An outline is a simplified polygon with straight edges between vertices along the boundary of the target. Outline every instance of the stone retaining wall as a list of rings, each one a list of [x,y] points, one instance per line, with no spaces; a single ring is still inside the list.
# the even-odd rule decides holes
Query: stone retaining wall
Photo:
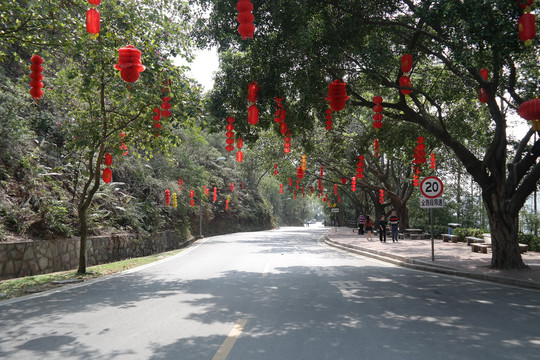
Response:
[[[0,243],[0,279],[5,279],[74,269],[78,266],[80,238],[73,237],[69,239],[47,240],[42,241],[11,243]],[[141,238],[134,234],[119,234],[91,237],[87,238],[87,266],[101,264],[128,258],[144,256],[166,251],[174,250],[186,245],[189,241],[180,240],[178,235],[173,231],[156,234],[147,238]]]

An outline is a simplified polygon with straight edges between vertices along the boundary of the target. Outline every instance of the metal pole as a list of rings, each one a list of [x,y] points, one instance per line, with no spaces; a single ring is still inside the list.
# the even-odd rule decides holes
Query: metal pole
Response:
[[[200,238],[203,238],[202,229],[202,198],[200,199],[199,216],[199,226]]]
[[[434,254],[434,227],[433,212],[433,208],[430,208],[430,213],[431,231],[431,247],[432,257],[432,261],[435,261]]]

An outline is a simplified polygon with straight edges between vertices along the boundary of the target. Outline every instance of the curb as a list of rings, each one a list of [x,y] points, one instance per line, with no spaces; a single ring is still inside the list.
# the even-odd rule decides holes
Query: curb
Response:
[[[327,245],[343,250],[397,265],[418,270],[445,274],[478,280],[494,282],[507,285],[522,287],[530,289],[540,290],[540,284],[535,282],[504,277],[502,276],[474,273],[440,265],[432,264],[424,261],[412,259],[386,252],[370,249],[355,245],[343,244],[330,239],[327,235],[323,235],[324,241]]]

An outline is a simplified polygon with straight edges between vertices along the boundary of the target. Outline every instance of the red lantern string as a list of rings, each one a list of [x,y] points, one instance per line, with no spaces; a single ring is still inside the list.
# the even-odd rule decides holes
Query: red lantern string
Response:
[[[277,176],[278,174],[278,165],[276,162],[274,165],[274,175]]]
[[[399,82],[400,90],[403,95],[407,96],[412,92],[411,87],[411,81],[409,77],[405,75],[399,78]]]
[[[372,109],[375,113],[372,118],[373,118],[374,122],[373,121],[373,126],[377,132],[382,128],[383,124],[381,120],[383,119],[382,110],[383,112],[383,107],[381,104],[383,100],[384,99],[380,96],[375,96],[373,99],[374,104],[375,104]]]
[[[325,123],[326,127],[327,132],[328,131],[332,129],[333,123],[332,119],[333,119],[332,113],[332,109],[328,108],[325,112],[326,112],[325,119],[326,119]]]
[[[255,26],[253,25],[254,17],[252,13],[253,9],[253,5],[250,0],[240,0],[237,4],[237,10],[239,13],[237,17],[237,20],[239,23],[238,31],[242,37],[243,40],[246,40],[249,36],[249,38],[253,39],[253,35],[255,30]]]
[[[341,201],[341,198],[339,194],[338,193],[337,200],[340,204]]]
[[[138,80],[139,76],[139,73],[145,70],[145,66],[141,62],[141,52],[132,45],[127,46],[119,49],[119,55],[118,64],[114,65],[115,69],[120,70],[120,74],[123,80],[129,83],[132,83]]]
[[[356,178],[359,180],[363,178],[364,176],[363,171],[364,173],[364,156],[360,155],[358,157],[357,167]]]
[[[322,191],[323,190],[322,181],[321,179],[318,179],[318,189]]]
[[[231,192],[234,192],[235,188],[234,182],[232,182],[229,187]]]
[[[229,208],[230,199],[230,195],[229,195],[226,200],[226,205],[225,209],[228,210]]]
[[[112,171],[111,166],[113,161],[112,156],[110,153],[106,153],[104,158],[104,162],[106,166],[106,167],[103,171],[103,181],[108,184],[112,181]]]
[[[290,178],[288,178],[289,187],[292,187],[292,179]]]
[[[334,184],[334,194],[337,195],[338,193],[338,185],[336,184]]]
[[[296,182],[296,189],[299,190],[300,188],[299,183],[300,185],[300,179],[297,179]],[[303,175],[302,176],[303,178]]]
[[[419,178],[420,170],[420,166],[415,164],[413,167],[413,184],[416,188],[419,184]]]
[[[295,189],[294,194],[294,200],[298,199],[297,198],[297,193]]]
[[[518,114],[523,118],[527,120],[532,122],[532,129],[535,131],[540,131],[540,99],[536,98],[537,99],[533,99],[523,102],[518,108]]]
[[[238,150],[239,150],[236,155],[236,158],[238,162],[242,162],[243,160],[243,153],[241,150],[241,149],[243,146],[243,140],[242,138],[238,138],[236,143],[237,145]]]
[[[30,93],[33,99],[37,102],[42,97],[44,93],[42,89],[43,88],[43,84],[41,80],[44,78],[42,74],[43,70],[42,63],[43,65],[43,59],[38,55],[33,55],[30,60],[33,63],[30,67],[31,71],[30,78],[31,78],[30,85],[31,86]]]
[[[255,103],[258,97],[259,89],[259,87],[256,81],[254,81],[249,84],[248,85],[248,101],[252,103]]]
[[[128,154],[128,148],[124,142],[123,141],[119,147],[123,151],[122,155],[125,156]]]
[[[259,111],[256,105],[250,105],[248,108],[248,123],[254,126],[258,123],[259,119]]]
[[[344,109],[345,105],[345,101],[349,99],[346,92],[346,83],[340,81],[336,79],[336,80],[328,85],[328,97],[325,99],[330,102],[330,106],[332,110],[336,111],[340,111]]]
[[[274,100],[275,98],[277,108],[274,115],[276,115],[275,116],[274,120],[279,124],[280,124],[285,120],[286,116],[286,111],[282,103],[283,99],[281,96],[281,98],[275,97]]]
[[[356,177],[352,177],[351,180],[351,191],[354,192],[356,191],[356,179],[357,179]]]
[[[291,142],[291,135],[289,131],[284,139],[284,152],[286,153],[290,153],[291,149],[290,150],[291,146],[290,140]],[[282,124],[284,124],[283,122]]]
[[[191,207],[195,206],[194,194],[194,190],[190,190],[190,198],[191,198],[190,202],[190,206],[193,206]]]
[[[384,203],[384,191],[383,189],[379,189],[379,203],[382,204]]]
[[[283,194],[283,185],[281,182],[280,187],[280,194]]]
[[[478,98],[481,103],[485,103],[488,101],[489,97],[489,96],[487,92],[484,88],[480,88],[479,91]],[[479,70],[479,72],[480,74],[485,81],[488,81],[488,70],[484,68],[483,68]]]
[[[97,10],[97,6],[100,4],[101,0],[88,0],[91,5],[91,9],[88,10],[86,14],[86,27],[87,31],[90,35],[90,39],[95,39],[99,36],[100,26],[100,14]]]
[[[411,80],[407,74],[411,71],[412,67],[412,55],[408,54],[404,54],[400,59],[401,67],[401,71],[405,74],[399,78],[399,84],[401,93],[407,96],[411,93]]]
[[[413,163],[417,165],[420,165],[426,163],[424,138],[420,135],[417,139],[417,143],[414,154],[414,158]]]
[[[301,166],[297,168],[297,176],[300,181],[304,176],[304,171]]]
[[[234,145],[233,147],[234,141],[234,131],[233,133],[234,127],[234,117],[228,117],[227,120],[228,123],[226,127],[227,131],[226,134],[227,138],[226,140],[227,146],[225,147],[226,151],[230,152],[234,150]]]
[[[375,139],[373,147],[374,151],[374,155],[375,157],[379,157],[379,153],[380,149],[379,144],[379,139]]]
[[[436,156],[433,152],[431,155],[430,153],[430,168],[433,170],[437,169],[436,168]]]
[[[213,202],[216,202],[217,200],[217,187],[214,187],[213,190]]]
[[[169,190],[165,190],[165,203],[166,205],[170,205],[171,201],[170,200],[170,192]]]
[[[162,129],[160,122],[159,122],[161,118],[161,110],[157,107],[155,107],[153,111],[154,113],[153,118],[154,122],[153,127],[154,136],[158,138],[161,134],[161,127]]]

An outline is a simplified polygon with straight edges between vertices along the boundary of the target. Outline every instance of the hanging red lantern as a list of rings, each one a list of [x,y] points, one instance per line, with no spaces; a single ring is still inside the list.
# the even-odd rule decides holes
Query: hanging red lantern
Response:
[[[384,191],[383,189],[379,189],[379,203],[382,204],[384,203]]]
[[[436,168],[436,156],[433,152],[431,155],[430,153],[430,168],[433,170],[437,169]]]
[[[356,179],[357,181],[356,177],[352,177],[351,180],[351,191],[354,192],[356,191]]]
[[[534,3],[534,0],[516,0],[516,2],[519,8],[524,10],[527,12],[528,12],[528,8]]]
[[[94,6],[93,8],[89,9],[86,14],[86,29],[89,34],[91,39],[95,39],[99,36],[100,26],[100,14]]]
[[[236,155],[237,162],[242,162],[243,160],[243,153],[242,151],[238,151]]]
[[[332,121],[333,118],[332,113],[332,109],[328,108],[330,109],[326,109],[326,113],[325,117],[326,119],[325,123],[326,127],[326,131],[327,129],[328,131],[332,129],[333,122]]]
[[[375,157],[379,157],[379,150],[380,152],[379,143],[379,139],[375,139],[373,147],[374,151],[374,155]]]
[[[235,188],[234,182],[232,182],[229,187],[231,192],[234,192]]]
[[[320,177],[322,178],[324,175],[324,167],[322,164],[320,167]]]
[[[375,105],[373,106],[373,110],[375,113],[372,118],[373,118],[374,122],[373,121],[373,126],[377,132],[382,128],[383,124],[381,120],[383,119],[382,110],[383,112],[383,107],[381,104],[382,100],[383,100],[381,96],[374,96],[373,101]]]
[[[164,117],[168,117],[171,115],[171,111],[170,110],[172,106],[171,105],[169,102],[170,102],[171,98],[170,96],[167,96],[162,98],[162,102],[161,107],[163,109],[161,113],[162,116]]]
[[[290,151],[291,144],[290,142],[291,140],[290,133],[287,133],[286,137],[284,139],[284,152],[286,153],[290,153],[291,149]]]
[[[536,26],[535,22],[536,20],[534,14],[528,13],[524,13],[526,14],[521,15],[518,21],[518,28],[519,36],[520,40],[524,42],[527,46],[532,44],[532,39],[534,39],[536,35]]]
[[[338,193],[338,185],[336,184],[334,184],[334,194],[337,195]]]
[[[180,193],[182,190],[182,186],[184,182],[182,179],[180,179],[177,181],[178,185],[178,192]]]
[[[487,92],[484,88],[480,88],[479,91],[478,98],[481,103],[485,103],[489,100],[489,96]],[[488,76],[489,74],[487,69],[483,68],[479,70],[479,72],[482,78],[486,81],[488,81]]]
[[[401,58],[400,62],[401,66],[401,69],[403,73],[408,73],[411,71],[412,67],[412,55],[410,54],[404,54]]]
[[[226,205],[225,210],[228,210],[230,201],[230,195],[229,195],[226,200]]]
[[[341,178],[340,180],[343,185],[345,185],[347,183],[347,179],[345,178]]]
[[[284,121],[280,123],[280,133],[283,135],[285,135],[288,131],[289,130],[287,125]]]
[[[31,86],[30,93],[33,99],[37,102],[44,94],[42,88],[43,88],[43,84],[41,80],[44,78],[42,74],[43,69],[42,65],[44,60],[38,55],[33,55],[30,60],[33,63],[30,67],[31,71],[30,78],[31,78],[30,85]]]
[[[304,171],[301,166],[297,168],[297,176],[300,181],[304,176]]]
[[[411,87],[411,81],[409,77],[404,75],[399,78],[399,84],[401,93],[407,96],[408,95],[412,92]]]
[[[426,163],[424,138],[420,135],[417,139],[417,143],[414,154],[414,158],[413,163],[419,165]]]
[[[234,127],[234,117],[229,117],[226,119],[228,123],[226,127],[227,131],[228,130],[226,133],[227,138],[226,140],[227,146],[225,147],[226,151],[231,152],[234,150],[234,146],[231,144],[234,144],[234,131],[233,133]]]
[[[276,162],[274,165],[274,175],[277,176],[278,174],[278,165]]]
[[[346,83],[340,81],[336,79],[336,80],[328,85],[328,97],[325,99],[330,102],[330,107],[335,111],[340,111],[344,109],[345,105],[345,101],[349,99],[346,92]]]
[[[248,122],[253,126],[257,124],[259,120],[259,112],[258,108],[254,105],[250,105],[248,108]]]
[[[213,190],[213,202],[216,202],[217,200],[217,187],[214,187]]]
[[[194,190],[190,190],[190,198],[191,198],[190,202],[190,206],[193,206],[191,207],[195,206],[194,194]]]
[[[289,187],[292,187],[292,179],[290,178],[288,178],[288,181]]]
[[[518,114],[523,118],[527,120],[532,122],[532,129],[535,131],[540,131],[540,99],[536,98],[537,99],[533,99],[523,102],[518,108]]]
[[[254,81],[249,84],[248,85],[248,101],[252,103],[255,103],[258,97],[259,89],[259,87],[256,81]]]
[[[415,164],[413,167],[413,185],[416,187],[420,186],[419,185],[420,165]]]
[[[170,192],[169,190],[165,190],[165,203],[166,205],[170,205]]]
[[[236,155],[236,158],[238,162],[242,162],[243,160],[243,152],[240,150],[243,146],[243,139],[241,138],[237,138],[237,142],[236,143],[239,150]]]
[[[108,184],[109,183],[112,181],[112,170],[109,168],[105,168],[103,171],[103,181]]]
[[[104,161],[106,166],[110,167],[112,165],[113,159],[111,154],[106,152]]]
[[[283,185],[281,182],[280,187],[280,194],[283,194]]]
[[[249,38],[253,39],[253,35],[255,30],[255,26],[253,25],[254,17],[252,13],[253,9],[253,5],[250,0],[240,0],[237,4],[237,10],[239,13],[237,17],[239,24],[238,31],[242,37],[243,40],[246,40],[249,36]]]
[[[119,55],[118,64],[114,65],[115,69],[120,70],[120,73],[123,80],[129,83],[132,83],[138,80],[139,76],[139,73],[145,70],[145,66],[141,62],[141,52],[132,45],[127,46],[119,49]]]
[[[275,99],[277,108],[275,114],[275,116],[274,120],[279,124],[281,123],[285,120],[286,116],[286,111],[283,106],[282,102],[283,98],[274,97],[276,98],[273,99]]]
[[[299,190],[300,188],[299,183],[300,185],[300,179],[297,179],[296,182],[296,189]],[[303,178],[303,173],[302,176]]]

